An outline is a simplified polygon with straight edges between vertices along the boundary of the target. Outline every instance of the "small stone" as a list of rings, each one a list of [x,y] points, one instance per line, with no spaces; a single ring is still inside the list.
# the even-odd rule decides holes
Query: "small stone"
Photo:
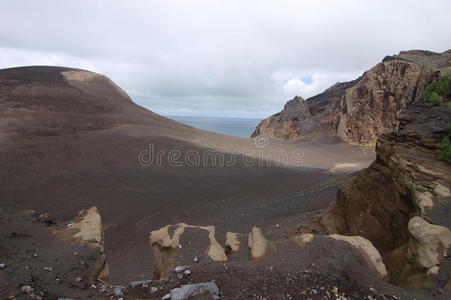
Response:
[[[78,252],[76,251],[72,254],[75,256],[79,255],[78,254]]]
[[[160,299],[164,300],[167,300],[171,298],[171,294],[169,293],[165,295]]]
[[[129,283],[129,286],[133,288],[140,286],[142,286],[146,285],[146,286],[151,283],[152,283],[152,280],[144,280],[140,281],[134,281]]]
[[[177,276],[179,279],[183,279],[183,275],[181,274],[177,274]]]
[[[194,256],[193,261],[194,263],[198,263],[199,261],[199,257],[198,256]]]
[[[219,295],[219,289],[215,282],[207,282],[206,283],[190,284],[184,285],[178,288],[171,289],[170,294],[170,299],[189,299],[190,296],[197,291],[201,290],[205,292],[208,292],[213,295]]]
[[[193,272],[189,269],[185,270],[183,273],[186,275],[191,275],[192,273]]]
[[[43,269],[46,271],[53,271],[53,268],[51,267],[44,267]]]
[[[123,288],[121,287],[114,287],[113,289],[113,293],[114,293],[116,297],[122,297],[123,295]]]
[[[78,277],[74,280],[77,282],[81,282],[82,280],[82,278],[80,277]]]
[[[175,273],[179,273],[183,272],[189,268],[189,266],[179,266],[175,267],[174,271]]]
[[[46,213],[41,213],[43,214],[40,214],[38,218],[41,219],[48,219],[49,217],[50,216]]]
[[[156,287],[151,287],[150,292],[153,293],[157,292],[158,290],[158,288]]]
[[[29,293],[33,292],[33,288],[30,286],[22,286],[21,291],[25,293]]]
[[[373,293],[377,293],[377,289],[372,287],[371,286],[370,291]]]
[[[38,257],[38,254],[34,253],[36,254],[33,254],[33,257],[36,257],[34,258]]]
[[[4,269],[6,267],[6,263],[0,263],[0,269]]]

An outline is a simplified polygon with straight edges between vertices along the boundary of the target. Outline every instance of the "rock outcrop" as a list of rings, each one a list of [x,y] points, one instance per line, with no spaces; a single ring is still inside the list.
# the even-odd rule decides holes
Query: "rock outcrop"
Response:
[[[398,128],[398,116],[410,103],[418,103],[422,97],[425,87],[438,76],[438,72],[426,66],[404,61],[396,60],[391,60],[380,63],[370,70],[364,73],[363,75],[354,86],[346,90],[342,98],[340,106],[341,110],[340,119],[336,134],[346,141],[354,143],[370,143],[384,133],[392,132]]]
[[[381,279],[386,279],[387,273],[386,267],[382,260],[382,258],[378,250],[374,247],[370,241],[360,236],[347,236],[335,234],[331,234],[330,237],[334,239],[344,241],[350,244],[360,251],[372,272]]]
[[[93,256],[98,257],[92,268],[89,280],[90,284],[96,284],[98,280],[105,282],[109,282],[109,269],[106,256],[104,249],[104,238],[101,217],[96,206],[85,210],[81,210],[74,219],[73,222],[69,223],[67,228],[54,230],[54,234],[63,240],[64,240],[74,243],[80,243],[94,250]]]
[[[268,252],[270,243],[269,242],[264,236],[262,230],[255,226],[249,234],[248,239],[248,246],[250,250],[250,254],[252,259],[258,259],[264,257]]]
[[[317,96],[304,100],[300,97],[296,97],[288,102],[282,111],[261,121],[251,137],[261,136],[284,140],[292,140],[314,132],[328,132],[337,135],[346,141],[351,143],[366,144],[374,142],[376,138],[383,134],[396,130],[399,124],[399,115],[408,105],[417,103],[421,100],[425,87],[439,76],[440,72],[447,73],[451,71],[451,50],[439,54],[426,51],[403,51],[398,55],[385,57],[382,62],[366,72],[359,78],[350,82],[336,84]]]
[[[331,234],[326,237],[336,240],[347,242],[357,250],[358,250],[364,259],[371,273],[377,277],[382,280],[386,278],[388,273],[387,272],[386,267],[378,250],[374,247],[370,241],[360,236],[348,236],[336,234]],[[303,247],[307,244],[313,241],[317,235],[309,233],[305,233],[300,235],[291,237],[290,240],[297,245]]]
[[[451,54],[451,50],[446,51],[442,53],[437,53],[429,51],[423,50],[412,50],[408,51],[402,51],[397,55],[390,56],[386,56],[382,61],[399,60],[416,63],[427,66],[433,69],[438,70],[442,73],[451,73],[451,66],[449,61]]]
[[[254,265],[272,263],[277,267],[281,260],[289,260],[288,253],[302,254],[308,245],[314,248],[324,247],[324,243],[332,245],[338,249],[344,242],[348,244],[346,250],[352,252],[349,248],[359,253],[370,273],[380,280],[385,280],[387,271],[379,252],[370,241],[360,236],[347,236],[336,234],[332,234],[328,236],[307,233],[290,237],[282,240],[270,240],[266,239],[262,230],[254,226],[248,235],[236,233],[226,232],[225,248],[216,239],[214,226],[195,226],[183,223],[174,225],[168,225],[158,230],[150,232],[149,238],[153,251],[154,261],[155,279],[160,279],[168,277],[173,273],[178,274],[180,278],[191,275],[191,270],[189,266],[193,257],[196,265],[207,265],[209,269],[213,269],[225,262],[229,264],[238,264],[245,268],[247,264]],[[248,247],[239,247],[246,237]],[[315,265],[313,260],[307,263]],[[352,256],[351,252],[344,255]],[[293,267],[297,267],[296,263]]]
[[[200,251],[214,261],[221,262],[226,262],[228,259],[224,248],[220,245],[216,239],[214,226],[195,226],[181,223],[174,225],[168,225],[158,230],[150,232],[149,239],[153,252],[155,266],[154,267],[154,276],[156,279],[167,277],[176,264],[175,258],[182,247],[181,242],[182,235],[186,234],[187,230],[196,231],[196,236],[202,236],[201,232],[207,233],[207,239],[203,240],[198,237],[196,237],[199,248],[205,248]],[[173,232],[171,237],[170,230]]]
[[[328,234],[334,232],[347,235],[360,235],[371,241],[384,256],[390,272],[392,282],[409,286],[430,286],[436,279],[426,280],[427,274],[437,273],[444,261],[449,257],[451,220],[449,216],[451,205],[451,167],[446,163],[439,160],[434,146],[447,134],[447,127],[451,122],[451,113],[447,102],[439,106],[413,105],[400,117],[401,125],[397,132],[383,135],[378,139],[376,147],[377,158],[368,168],[363,170],[354,178],[339,188],[336,204],[320,219]]]
[[[350,81],[352,82],[338,83],[332,86],[320,94],[305,100],[301,97],[297,96],[287,102],[282,111],[261,121],[253,133],[251,137],[262,136],[270,138],[285,140],[292,140],[308,134],[316,130],[320,130],[329,131],[338,126],[340,107],[340,101],[346,89],[354,85],[356,81]]]
[[[411,219],[408,224],[408,230],[411,237],[409,241],[409,249],[412,255],[416,258],[415,260],[418,265],[428,270],[429,273],[437,273],[439,269],[439,265],[443,260],[443,258],[448,256],[447,251],[451,246],[451,231],[445,227],[431,224],[420,217],[416,216]]]

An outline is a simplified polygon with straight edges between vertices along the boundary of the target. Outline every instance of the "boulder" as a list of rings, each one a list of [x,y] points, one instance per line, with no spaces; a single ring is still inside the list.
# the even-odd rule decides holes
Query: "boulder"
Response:
[[[261,258],[267,254],[269,249],[269,243],[264,236],[262,231],[261,229],[257,227],[253,227],[252,231],[249,233],[248,238],[248,246],[250,250],[250,255],[252,259],[257,259]]]
[[[416,264],[427,269],[430,274],[437,274],[439,269],[439,265],[443,262],[444,258],[448,256],[447,252],[451,247],[451,231],[445,227],[431,224],[420,217],[416,216],[411,219],[408,224],[408,228],[411,238],[409,241],[409,250],[414,255]]]
[[[335,234],[332,234],[328,236],[337,240],[345,241],[350,244],[356,248],[362,255],[367,263],[369,268],[379,279],[383,279],[387,277],[387,271],[386,267],[378,250],[374,247],[370,241],[360,236],[347,236]]]

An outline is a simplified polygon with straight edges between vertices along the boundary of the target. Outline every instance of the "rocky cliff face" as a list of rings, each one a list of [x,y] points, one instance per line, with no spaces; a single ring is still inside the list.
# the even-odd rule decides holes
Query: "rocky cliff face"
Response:
[[[349,142],[358,143],[368,143],[373,141],[380,135],[397,129],[398,125],[398,117],[401,111],[405,109],[409,104],[419,102],[423,94],[425,87],[437,77],[438,73],[429,67],[410,62],[398,60],[393,60],[382,62],[363,74],[363,75],[354,86],[346,90],[342,98],[340,106],[341,111],[340,116],[340,121],[337,130],[337,135]]]
[[[362,171],[352,180],[343,185],[338,191],[336,204],[322,217],[321,222],[328,233],[336,232],[347,235],[359,235],[368,239],[383,253],[385,262],[390,272],[392,282],[406,286],[416,286],[431,287],[438,283],[444,285],[451,271],[450,251],[451,245],[451,221],[449,214],[451,207],[451,169],[449,165],[439,160],[434,146],[447,134],[446,126],[451,123],[449,103],[445,103],[440,106],[432,107],[421,105],[414,105],[401,115],[399,131],[381,136],[376,145],[377,158],[370,167]]]
[[[305,101],[301,97],[296,97],[287,103],[283,111],[262,121],[258,126],[251,137],[262,135],[271,138],[286,140],[294,139],[313,132],[328,131],[339,136],[346,141],[354,143],[371,143],[380,135],[397,129],[399,114],[409,105],[420,101],[426,86],[438,77],[440,72],[445,73],[451,71],[451,50],[440,54],[426,51],[403,51],[399,55],[388,56],[380,63],[365,73],[355,81],[337,84],[320,94]]]
[[[255,137],[261,135],[270,138],[285,140],[291,140],[303,136],[321,128],[322,129],[329,130],[337,127],[338,125],[340,110],[340,101],[347,88],[352,87],[357,81],[338,83],[332,86],[322,93],[306,100],[298,96],[287,102],[282,111],[261,121],[254,132],[251,137]]]

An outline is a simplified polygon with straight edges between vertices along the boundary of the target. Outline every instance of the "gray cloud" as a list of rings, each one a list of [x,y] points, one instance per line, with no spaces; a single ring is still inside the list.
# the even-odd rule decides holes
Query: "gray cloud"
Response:
[[[337,81],[352,80],[386,56],[408,49],[426,49],[440,52],[448,49],[451,30],[447,23],[451,10],[451,1],[440,0],[434,1],[360,1],[356,0],[332,1],[287,1],[233,1],[189,0],[133,1],[75,1],[15,0],[0,3],[0,68],[24,65],[60,65],[87,69],[105,74],[117,82],[140,104],[158,113],[168,114],[264,117],[280,110],[285,102],[296,94],[306,98],[320,92]]]

